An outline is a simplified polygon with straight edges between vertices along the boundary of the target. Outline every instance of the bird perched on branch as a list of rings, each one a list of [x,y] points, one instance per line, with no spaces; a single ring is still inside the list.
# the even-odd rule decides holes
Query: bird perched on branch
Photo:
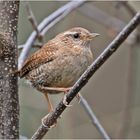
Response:
[[[95,33],[91,33],[87,30],[83,28],[79,27],[75,27],[59,34],[53,39],[47,42],[44,46],[29,57],[25,62],[22,67],[17,73],[21,79],[22,78],[25,77],[32,85],[34,87],[45,95],[46,98],[48,103],[48,109],[50,113],[53,109],[51,102],[48,96],[48,94],[53,94],[63,92],[65,92],[69,90],[84,72],[91,63],[93,60],[93,56],[90,47],[90,43],[92,39],[93,39],[100,34]],[[65,98],[64,104],[67,106]]]

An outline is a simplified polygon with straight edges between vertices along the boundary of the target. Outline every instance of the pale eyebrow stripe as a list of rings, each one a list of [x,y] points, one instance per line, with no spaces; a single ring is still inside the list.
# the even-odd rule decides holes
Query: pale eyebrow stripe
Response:
[[[74,32],[68,31],[63,34],[66,35],[72,34],[72,35],[77,33],[78,32]]]

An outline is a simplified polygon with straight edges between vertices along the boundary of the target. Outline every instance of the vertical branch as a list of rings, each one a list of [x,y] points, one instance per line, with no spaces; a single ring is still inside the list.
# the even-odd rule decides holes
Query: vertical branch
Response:
[[[18,17],[19,5],[19,1],[15,0],[11,1],[0,1],[0,138],[3,139],[18,139],[19,137],[19,109],[18,94],[17,81],[17,77],[13,74],[9,74],[10,72],[15,70],[16,68],[17,70],[17,29]]]

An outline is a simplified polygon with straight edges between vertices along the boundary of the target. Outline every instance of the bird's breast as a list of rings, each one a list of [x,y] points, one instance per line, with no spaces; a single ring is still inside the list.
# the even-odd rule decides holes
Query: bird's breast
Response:
[[[49,87],[70,87],[74,85],[74,84],[79,78],[91,63],[92,61],[92,54],[90,50],[88,51],[81,51],[80,53],[79,49],[76,53],[70,52],[66,52],[62,53],[52,61],[46,63],[41,65],[37,68],[33,70],[28,74],[27,79],[29,79],[37,88],[37,84],[38,85]]]

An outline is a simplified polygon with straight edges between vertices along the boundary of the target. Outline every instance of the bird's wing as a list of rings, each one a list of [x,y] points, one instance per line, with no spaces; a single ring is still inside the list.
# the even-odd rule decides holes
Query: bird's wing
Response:
[[[18,72],[19,77],[21,78],[25,76],[27,74],[32,70],[38,67],[43,64],[51,61],[55,59],[57,50],[58,50],[58,46],[57,48],[56,45],[51,42],[51,43],[48,42],[47,44],[43,46],[40,50],[37,51],[31,56],[26,60],[22,67]]]

